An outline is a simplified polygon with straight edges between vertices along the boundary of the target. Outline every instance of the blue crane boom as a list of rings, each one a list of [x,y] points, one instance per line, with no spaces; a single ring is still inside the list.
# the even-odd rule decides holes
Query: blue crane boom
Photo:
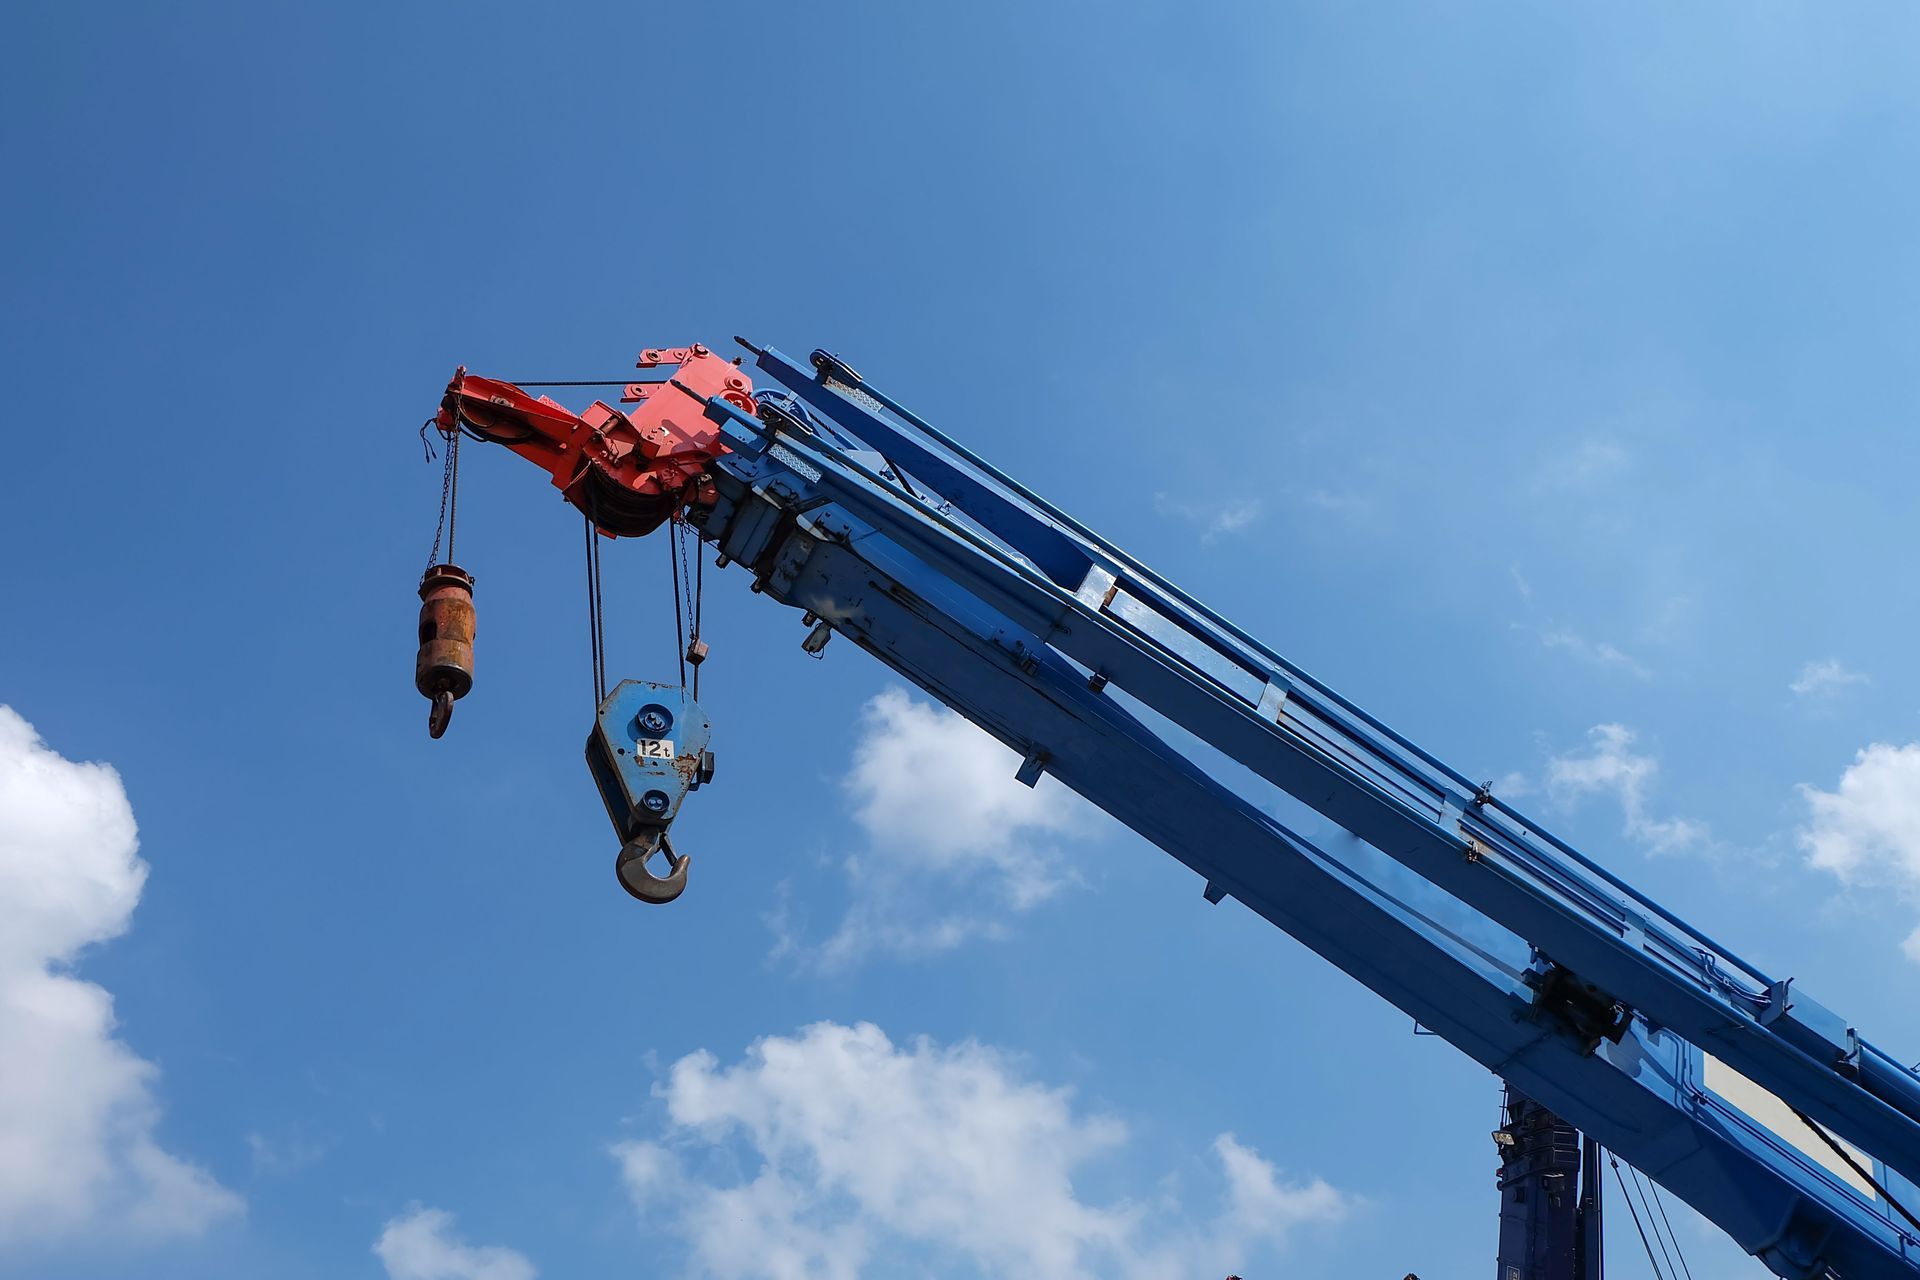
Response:
[[[1497,795],[1429,754],[901,405],[824,351],[806,363],[747,343],[761,389],[750,398],[708,372],[705,348],[665,353],[627,399],[680,408],[679,434],[697,404],[716,441],[686,474],[687,518],[726,564],[749,568],[754,590],[813,617],[812,647],[839,633],[1016,751],[1028,786],[1048,773],[1200,874],[1208,902],[1237,899],[1685,1200],[1780,1276],[1911,1280],[1920,1275],[1920,1226],[1904,1216],[1920,1176],[1920,1078],[1789,979],[1775,979],[1639,893]],[[457,376],[441,420],[531,454],[523,436],[503,435],[518,389]],[[575,426],[574,461],[542,455],[564,493],[593,515],[597,482]],[[1276,818],[1269,785],[1293,803]]]

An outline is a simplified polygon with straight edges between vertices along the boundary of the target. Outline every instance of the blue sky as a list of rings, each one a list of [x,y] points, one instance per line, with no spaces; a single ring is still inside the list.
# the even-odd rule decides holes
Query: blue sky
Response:
[[[1920,287],[1920,22],[1907,7],[1669,6],[985,5],[956,7],[29,6],[4,97],[8,463],[1,469],[0,930],[0,1272],[37,1277],[752,1275],[1475,1275],[1492,1254],[1495,1081],[1244,909],[1207,907],[1191,875],[1058,792],[950,786],[1013,766],[848,648],[808,660],[792,617],[719,578],[709,600],[717,778],[680,823],[697,882],[672,909],[638,909],[612,883],[610,834],[578,757],[590,714],[577,522],[517,459],[475,448],[463,473],[460,559],[479,577],[479,683],[437,744],[409,682],[415,598],[439,489],[413,435],[455,363],[508,378],[618,376],[641,347],[728,338],[838,349],[868,376],[1459,767],[1528,790],[1565,833],[1756,963],[1799,979],[1891,1050],[1919,1057],[1920,685],[1913,674],[1916,285]],[[608,549],[610,662],[618,675],[664,678],[672,660],[664,547],[656,539]],[[1681,1219],[1696,1277],[1761,1274],[1700,1224]],[[1047,891],[960,897],[979,869]]]

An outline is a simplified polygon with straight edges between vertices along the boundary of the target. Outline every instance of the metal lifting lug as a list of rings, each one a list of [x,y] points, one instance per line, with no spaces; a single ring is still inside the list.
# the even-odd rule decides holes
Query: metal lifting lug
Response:
[[[830,380],[857,387],[861,385],[863,381],[858,373],[836,356],[822,349],[817,349],[810,355],[810,362],[823,380]]]
[[[811,435],[812,431],[806,424],[788,410],[775,398],[770,396],[757,403],[758,413],[761,419],[773,431],[782,431],[799,435]]]

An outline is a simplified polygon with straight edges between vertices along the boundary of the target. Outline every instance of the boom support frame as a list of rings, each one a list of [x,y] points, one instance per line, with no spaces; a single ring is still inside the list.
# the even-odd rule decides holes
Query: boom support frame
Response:
[[[1911,1193],[1920,1174],[1920,1079],[1787,979],[1773,978],[1642,895],[1508,803],[1441,762],[925,422],[824,351],[805,364],[746,343],[759,376],[784,390],[750,397],[705,351],[659,373],[647,407],[673,435],[662,479],[628,447],[601,461],[621,423],[556,420],[577,461],[537,456],[567,496],[611,533],[645,532],[658,504],[620,528],[599,519],[611,484],[664,502],[670,492],[723,563],[747,566],[759,593],[809,613],[1017,751],[1029,786],[1047,772],[1199,873],[1209,902],[1237,898],[1687,1201],[1782,1277],[1920,1278],[1920,1233],[1793,1140],[1752,1116],[1707,1082],[1717,1061],[1871,1155],[1883,1185]],[[461,422],[477,404],[488,439],[511,435],[509,410],[544,415],[462,373],[441,411]],[[1216,753],[1299,803],[1285,823],[1228,786],[1199,761]]]

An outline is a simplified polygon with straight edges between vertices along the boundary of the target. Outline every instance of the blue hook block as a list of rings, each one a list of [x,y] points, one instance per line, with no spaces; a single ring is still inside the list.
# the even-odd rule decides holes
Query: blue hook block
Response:
[[[709,748],[710,724],[705,714],[681,687],[631,680],[621,682],[601,705],[586,746],[586,760],[621,843],[655,845],[672,823],[686,794],[712,779],[713,757]]]

